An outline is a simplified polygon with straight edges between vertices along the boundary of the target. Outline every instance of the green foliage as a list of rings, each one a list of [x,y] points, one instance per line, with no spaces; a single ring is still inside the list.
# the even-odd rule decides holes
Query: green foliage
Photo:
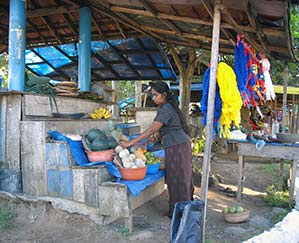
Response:
[[[282,220],[289,212],[290,211],[286,209],[284,210],[283,211],[279,213],[274,215],[272,218],[273,223],[275,224],[281,221],[282,221]]]
[[[6,229],[7,228],[11,225],[14,215],[12,208],[6,205],[0,204],[0,230]]]
[[[286,191],[278,191],[275,185],[270,185],[266,188],[266,192],[267,194],[264,198],[265,201],[271,206],[277,207],[286,208],[289,206],[289,193],[286,189]]]
[[[129,229],[127,227],[123,226],[119,227],[117,231],[119,232],[117,233],[120,233],[122,237],[127,237],[129,234]]]
[[[197,154],[205,152],[204,151],[205,143],[205,139],[197,139],[193,142],[193,146],[192,151],[193,155],[197,155]]]
[[[8,86],[8,55],[5,53],[1,53],[0,56],[0,75],[2,72],[2,88],[7,88]]]
[[[118,81],[118,91],[117,89],[119,100],[123,100],[128,98],[136,96],[135,95],[135,81]],[[106,84],[110,87],[112,87],[112,81],[105,81],[105,85]]]

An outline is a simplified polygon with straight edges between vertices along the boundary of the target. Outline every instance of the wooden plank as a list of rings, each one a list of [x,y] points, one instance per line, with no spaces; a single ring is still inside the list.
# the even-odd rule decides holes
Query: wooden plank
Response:
[[[20,147],[20,131],[21,109],[21,104],[22,96],[17,94],[15,94],[7,96],[7,100],[6,109],[4,112],[6,113],[6,139],[5,152],[6,156],[5,160],[8,164],[9,169],[15,169],[20,170],[21,168],[20,156],[21,152]]]
[[[243,183],[244,175],[243,164],[243,160],[244,158],[241,154],[239,157],[239,170],[238,183],[237,200],[240,201],[241,201],[241,196],[243,189],[243,185],[242,187]]]
[[[273,158],[289,160],[299,160],[299,147],[295,146],[285,146],[265,145],[259,152],[256,148],[256,144],[246,143],[239,143],[238,146],[238,153],[239,155],[250,156],[266,158]]]
[[[210,80],[208,100],[207,125],[206,123],[206,138],[204,154],[203,165],[203,171],[201,183],[201,199],[204,200],[204,208],[202,216],[202,223],[203,227],[202,236],[203,240],[205,235],[206,215],[207,209],[208,187],[209,176],[210,164],[211,148],[212,142],[212,133],[213,127],[215,99],[216,81],[216,75],[218,64],[219,41],[220,33],[220,25],[221,17],[219,9],[220,0],[215,0],[214,4],[214,12],[213,27],[212,42],[211,59],[210,76]]]
[[[282,159],[280,159],[280,167],[279,176],[278,191],[282,191],[283,187],[283,174],[284,160]]]
[[[292,208],[293,206],[293,202],[295,186],[296,174],[297,167],[298,161],[299,160],[295,160],[291,162],[290,173],[290,184],[289,197],[290,195],[289,202],[289,207]]]
[[[42,95],[24,94],[24,115],[26,120],[26,116],[52,116],[52,114],[49,97],[46,95]],[[79,112],[87,113],[91,112],[99,107],[99,103],[89,101],[81,99],[76,99],[64,97],[59,97],[55,96],[59,112],[64,113],[81,113]],[[53,103],[53,112],[57,112],[55,106]]]
[[[47,179],[46,177],[45,140],[45,122],[39,122],[21,121],[21,147],[22,175],[23,189],[24,193],[31,195],[47,195],[47,188],[46,183]]]

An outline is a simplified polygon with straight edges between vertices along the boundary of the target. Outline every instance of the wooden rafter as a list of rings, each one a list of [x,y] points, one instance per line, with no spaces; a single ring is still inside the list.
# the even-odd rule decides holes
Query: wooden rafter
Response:
[[[140,46],[142,51],[143,51],[144,55],[145,53],[146,55],[150,61],[154,69],[160,77],[162,81],[163,77],[160,70],[157,68],[156,64],[153,59],[151,55],[147,52],[146,51],[144,45],[140,39],[138,37],[136,40]]]
[[[208,21],[205,21],[200,19],[187,17],[168,14],[160,13],[158,13],[158,16],[163,19],[175,20],[178,21],[195,24],[203,25],[208,26],[213,26],[212,22]],[[125,7],[111,6],[111,10],[118,12],[131,14],[144,16],[151,17],[155,17],[153,14],[146,10],[134,9],[132,9]],[[286,33],[278,29],[263,28],[260,30],[264,33],[268,35],[279,36],[284,37]],[[250,26],[242,26],[238,25],[238,29],[241,29],[243,33],[243,31],[250,32],[254,33],[256,30]],[[221,23],[221,27],[225,28],[226,29],[230,29],[235,30],[235,26],[229,23]]]
[[[184,32],[186,33],[182,33],[182,36],[186,38],[194,39],[195,40],[199,40],[205,42],[212,42],[212,38],[210,37],[203,36],[198,34],[192,34],[188,33]],[[166,30],[161,28],[158,28],[150,26],[145,26],[144,24],[143,28],[150,31],[154,32],[167,34],[170,35],[175,35],[175,32],[170,30]],[[220,42],[220,43],[228,45],[229,45],[233,44],[228,40],[221,39]]]
[[[47,17],[40,16],[40,17],[43,22],[48,28],[49,30],[54,36],[55,37],[59,44],[63,44],[64,42],[63,40],[55,30],[54,29],[56,28],[52,27],[52,25],[50,19]],[[32,5],[36,8],[37,8],[37,3],[33,0],[31,0]]]
[[[104,12],[102,9],[99,9],[95,6],[93,7],[102,12],[102,14],[106,15],[127,25],[132,28],[133,28],[140,33],[163,42],[168,42],[168,40],[153,32],[149,31],[145,31],[143,30],[143,26],[136,22],[131,19],[125,15],[121,13],[116,13],[110,9],[112,9],[112,7],[104,0],[100,2],[99,3],[105,8]],[[195,43],[191,41],[190,40],[188,44],[192,45],[196,45],[196,43]]]
[[[100,39],[104,39],[105,37],[103,32],[101,28],[97,22],[97,21],[95,17],[93,12],[91,15],[92,17],[92,21],[96,28],[99,35]]]
[[[247,32],[243,32],[242,29],[240,29],[238,25],[232,16],[230,12],[225,6],[221,4],[219,7],[221,12],[225,15],[230,23],[235,26],[236,30],[237,31],[241,34],[242,33],[244,33],[245,38],[248,42],[253,47],[258,51],[262,53],[267,53],[268,56],[271,56],[268,50],[267,49],[263,49]]]
[[[127,39],[127,37],[123,29],[118,21],[114,20],[113,20],[116,26],[116,27],[119,31],[123,39]]]
[[[208,13],[211,18],[212,20],[213,18],[213,10],[209,3],[205,0],[201,0],[202,3],[204,7]],[[225,28],[220,26],[220,28],[224,35],[225,35],[234,47],[235,43],[234,39],[235,39]]]
[[[261,29],[257,21],[256,20],[256,16],[255,18],[252,8],[253,10],[253,6],[247,1],[249,0],[242,0],[243,6],[245,10],[247,16],[249,20],[251,26],[255,29],[256,29],[256,33],[259,40],[261,44],[263,49],[265,49],[267,48],[262,36],[263,36],[263,32],[262,34]]]
[[[78,12],[79,10],[80,9],[76,6],[68,6],[64,5],[66,6],[58,6],[45,8],[41,8],[29,9],[26,11],[26,15],[28,18],[43,17],[51,15],[54,15],[67,13]]]

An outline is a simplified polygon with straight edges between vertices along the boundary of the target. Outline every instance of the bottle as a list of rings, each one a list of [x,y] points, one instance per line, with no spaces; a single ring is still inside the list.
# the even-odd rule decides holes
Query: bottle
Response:
[[[278,121],[276,120],[275,120],[272,125],[272,137],[276,138],[276,134],[279,133],[280,127],[280,125]]]

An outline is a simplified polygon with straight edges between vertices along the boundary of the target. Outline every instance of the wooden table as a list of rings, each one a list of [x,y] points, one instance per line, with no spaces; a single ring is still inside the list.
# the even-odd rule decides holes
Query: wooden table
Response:
[[[238,144],[239,166],[238,187],[237,196],[237,200],[241,202],[241,197],[245,181],[245,156],[250,156],[266,158],[272,158],[284,160],[291,160],[290,169],[290,187],[289,191],[290,199],[289,204],[291,208],[291,206],[293,201],[295,185],[296,174],[296,170],[299,159],[299,146],[293,146],[281,144],[282,145],[266,144],[259,152],[256,148],[256,145],[252,143],[240,142]],[[279,175],[282,176],[282,171]],[[280,169],[282,170],[282,165]]]

